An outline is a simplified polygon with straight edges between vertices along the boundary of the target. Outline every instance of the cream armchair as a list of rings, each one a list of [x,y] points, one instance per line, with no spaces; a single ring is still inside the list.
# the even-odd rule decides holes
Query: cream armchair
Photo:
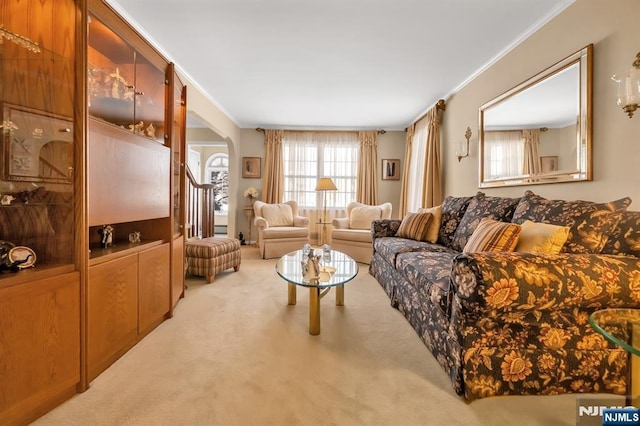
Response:
[[[354,202],[348,204],[347,209],[347,217],[343,218],[337,218],[332,221],[333,228],[331,232],[331,243],[332,249],[338,250],[347,254],[355,260],[359,262],[369,264],[371,260],[373,250],[372,249],[371,223],[373,220],[390,219],[392,212],[392,204],[388,202],[377,206],[372,206]]]
[[[253,206],[255,215],[254,223],[258,231],[258,244],[262,258],[265,259],[279,257],[285,254],[302,248],[305,243],[309,243],[309,218],[298,215],[298,204],[294,201],[288,201],[284,203],[274,204],[268,204],[261,201],[256,201]]]

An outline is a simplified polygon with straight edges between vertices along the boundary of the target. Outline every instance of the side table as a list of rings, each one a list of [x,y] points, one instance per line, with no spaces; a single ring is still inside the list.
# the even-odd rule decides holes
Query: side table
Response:
[[[252,237],[252,225],[254,213],[253,206],[244,206],[243,209],[249,223],[249,228],[247,244],[249,245],[253,245]]]

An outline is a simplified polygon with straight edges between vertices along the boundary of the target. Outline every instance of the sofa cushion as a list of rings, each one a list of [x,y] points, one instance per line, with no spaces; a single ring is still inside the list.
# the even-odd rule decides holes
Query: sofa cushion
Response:
[[[453,248],[453,238],[458,225],[463,217],[470,202],[473,197],[457,197],[447,196],[442,205],[442,221],[439,230],[438,243],[449,248]]]
[[[345,240],[351,242],[359,242],[372,243],[372,237],[371,230],[361,229],[334,229],[331,233],[332,240]]]
[[[610,254],[627,254],[640,257],[640,212],[636,211],[621,211],[613,214],[618,218],[618,222],[609,236],[601,253]]]
[[[487,217],[482,219],[464,247],[463,251],[467,253],[480,252],[493,252],[512,251],[516,246],[521,229],[520,225],[507,222],[498,221]]]
[[[419,241],[426,241],[426,238],[429,225],[433,217],[432,213],[408,213],[403,219],[397,232],[396,236],[400,238],[406,238]]]
[[[563,200],[549,200],[537,195],[530,191],[526,191],[525,195],[520,201],[513,216],[512,222],[522,224],[525,220],[571,227],[568,238],[561,252],[574,253],[600,253],[606,243],[608,236],[613,230],[620,218],[611,212],[626,210],[632,200],[628,197],[607,203],[598,203],[580,200],[567,201]]]
[[[415,286],[419,293],[424,297],[429,299],[433,303],[440,307],[442,313],[448,313],[448,308],[449,278],[450,278],[452,259],[458,254],[455,252],[432,252],[423,251],[397,254],[396,269],[402,273],[411,284]]]
[[[569,227],[533,222],[527,219],[521,226],[521,231],[515,251],[520,252],[557,254],[560,253],[568,237],[570,229]]]
[[[458,253],[449,248],[436,244],[408,239],[395,237],[381,237],[375,239],[373,243],[375,252],[379,253],[382,257],[386,259],[388,263],[395,267],[397,255],[401,253],[426,251],[431,252]]]
[[[426,237],[426,241],[432,243],[436,243],[438,239],[439,230],[442,222],[442,205],[437,206],[429,208],[422,208],[418,209],[418,213],[431,213],[433,216],[428,228]]]
[[[307,228],[295,227],[279,226],[264,229],[263,234],[264,239],[294,238],[303,237],[308,237],[309,233],[309,229]]]
[[[497,197],[486,196],[484,193],[477,193],[470,202],[455,232],[452,243],[452,248],[460,251],[466,246],[467,242],[482,219],[486,217],[494,219],[501,222],[511,222],[514,212],[520,201],[520,198]]]
[[[287,204],[281,203],[283,204],[266,204],[262,207],[261,211],[262,215],[268,223],[270,227],[275,226],[293,226],[293,212],[291,206]]]
[[[362,229],[371,230],[371,222],[374,220],[380,220],[382,217],[382,209],[377,206],[359,206],[351,209],[350,213],[349,222],[349,227],[353,229]]]

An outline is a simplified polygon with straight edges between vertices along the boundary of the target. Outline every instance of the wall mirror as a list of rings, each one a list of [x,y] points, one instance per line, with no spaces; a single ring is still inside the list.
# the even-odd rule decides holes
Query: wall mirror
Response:
[[[592,57],[593,45],[589,45],[483,105],[479,109],[480,136],[479,177],[479,188],[511,185],[528,185],[592,180],[591,140],[592,136]]]

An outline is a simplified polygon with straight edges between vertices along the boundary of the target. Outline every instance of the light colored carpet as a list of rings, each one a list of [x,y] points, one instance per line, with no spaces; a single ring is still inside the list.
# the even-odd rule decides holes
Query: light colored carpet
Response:
[[[287,306],[287,285],[275,272],[275,260],[260,260],[256,248],[243,247],[241,268],[238,272],[226,271],[218,275],[213,284],[206,285],[203,278],[189,278],[185,298],[178,304],[173,318],[164,322],[110,368],[93,381],[89,390],[74,397],[36,421],[36,425],[520,425],[576,425],[576,395],[493,397],[467,403],[453,392],[449,379],[402,315],[391,307],[383,290],[361,263],[359,275],[345,287],[345,306],[337,308],[333,290],[321,300],[321,335],[308,335],[308,290],[299,287],[297,306]]]

